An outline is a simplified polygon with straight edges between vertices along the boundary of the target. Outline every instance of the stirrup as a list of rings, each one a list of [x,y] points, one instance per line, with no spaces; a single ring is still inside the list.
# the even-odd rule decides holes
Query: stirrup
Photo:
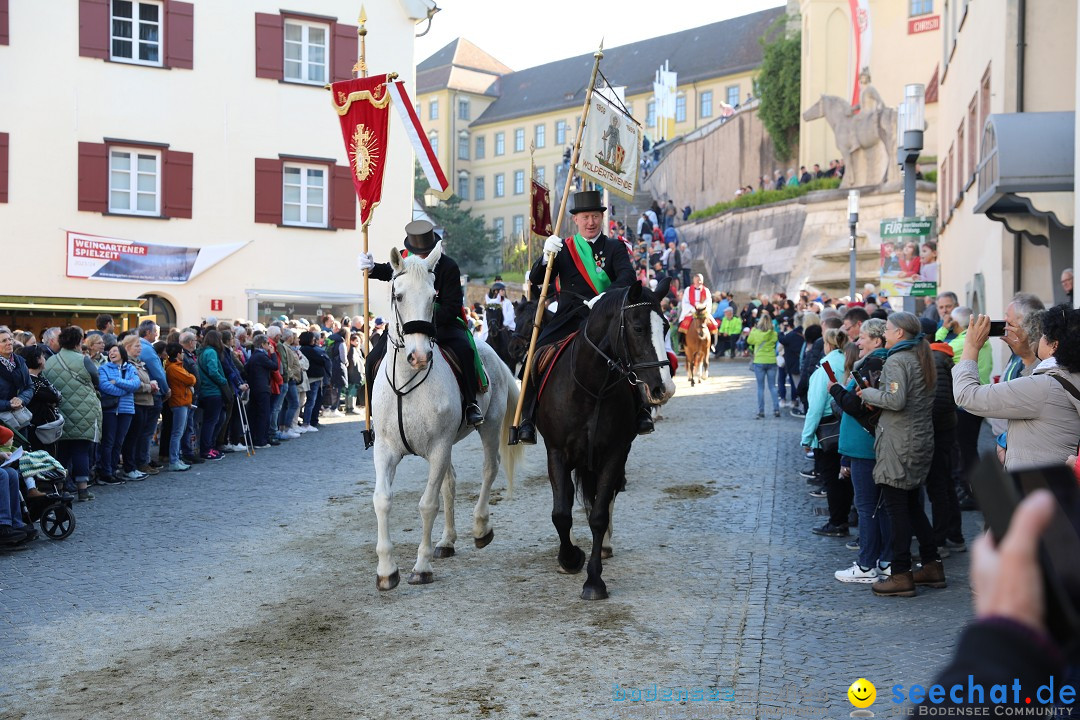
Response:
[[[484,423],[484,416],[477,403],[473,402],[466,406],[465,411],[466,424],[473,427],[477,427]]]

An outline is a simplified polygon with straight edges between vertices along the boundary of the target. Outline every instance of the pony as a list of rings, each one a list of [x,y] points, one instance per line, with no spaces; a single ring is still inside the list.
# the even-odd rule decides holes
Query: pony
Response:
[[[512,339],[512,334],[505,324],[502,305],[490,304],[484,309],[484,320],[488,329],[486,341],[492,348],[500,359],[513,371],[518,361],[510,354],[510,346]]]
[[[711,336],[708,329],[706,307],[698,306],[695,311],[689,327],[685,335],[685,351],[687,362],[687,373],[691,386],[695,386],[695,378],[699,381],[703,381],[708,378],[709,357],[711,345]]]
[[[585,553],[572,542],[571,531],[575,485],[580,492],[594,539],[581,598],[592,601],[609,596],[602,576],[602,557],[610,557],[611,519],[615,497],[625,486],[625,464],[636,433],[636,395],[648,405],[664,404],[674,395],[675,387],[663,339],[666,329],[659,302],[668,290],[669,279],[664,278],[652,292],[638,283],[601,294],[590,302],[590,312],[581,330],[572,338],[546,376],[536,413],[536,428],[544,436],[553,501],[552,520],[561,540],[558,558],[560,573],[579,573],[585,563]]]
[[[429,462],[428,480],[419,504],[422,521],[422,535],[415,564],[408,581],[411,585],[433,583],[432,557],[452,557],[457,536],[454,521],[455,474],[451,460],[452,447],[474,430],[465,424],[458,380],[446,359],[436,349],[434,339],[434,268],[443,254],[441,241],[425,259],[414,255],[403,259],[396,247],[391,254],[391,315],[387,330],[390,347],[373,382],[371,404],[375,435],[374,458],[376,476],[373,503],[377,518],[377,589],[387,591],[397,586],[401,575],[394,561],[388,523],[396,468],[406,454],[416,454]],[[484,459],[482,485],[474,511],[473,536],[476,548],[486,547],[495,535],[489,523],[489,493],[501,462],[505,464],[509,493],[513,491],[514,470],[523,450],[505,444],[519,392],[515,378],[491,348],[481,342],[477,348],[489,378],[489,390],[476,398],[487,420],[477,429],[483,445]],[[430,538],[441,492],[444,509],[444,531],[434,550]]]

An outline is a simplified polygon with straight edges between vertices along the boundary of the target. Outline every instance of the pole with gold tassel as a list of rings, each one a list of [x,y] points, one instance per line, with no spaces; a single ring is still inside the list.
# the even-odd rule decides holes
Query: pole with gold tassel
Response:
[[[522,376],[522,391],[519,395],[513,423],[509,432],[508,444],[513,445],[519,442],[518,432],[522,415],[525,392],[534,360],[536,345],[545,309],[545,303],[553,269],[555,253],[546,253],[546,269],[536,310],[529,348]],[[555,236],[560,236],[562,222],[565,215],[574,173],[579,158],[580,148],[595,85],[600,61],[603,57],[603,39],[599,48],[594,54],[594,62],[584,102],[581,122],[578,127],[570,165],[553,232]]]
[[[359,57],[353,69],[356,77],[367,78],[368,70],[366,59],[366,23],[367,19],[365,7],[361,5],[358,30],[359,42]],[[362,272],[363,280],[363,321],[364,353],[365,363],[370,351],[369,287],[369,270],[365,268]],[[374,443],[374,434],[372,429],[371,412],[371,390],[372,378],[364,378],[365,418],[365,428],[362,433],[365,449],[371,448]],[[364,254],[369,253],[369,226],[371,215],[362,226],[362,245]]]

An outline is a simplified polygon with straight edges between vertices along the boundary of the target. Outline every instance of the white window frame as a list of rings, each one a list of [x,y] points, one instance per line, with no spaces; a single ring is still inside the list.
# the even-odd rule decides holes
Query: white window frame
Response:
[[[471,115],[470,100],[467,98],[458,98],[458,119],[465,120],[471,120]]]
[[[546,147],[546,124],[541,123],[535,126],[534,134],[535,138],[535,146],[537,149]]]
[[[710,118],[713,114],[713,90],[702,91],[700,98],[700,116],[703,118]]]
[[[110,17],[109,34],[110,32],[109,52],[111,61],[157,67],[163,66],[164,50],[164,16],[165,12],[164,3],[157,0],[130,0],[132,8],[132,18],[118,18],[114,13],[114,0],[110,0],[109,7]],[[158,8],[158,23],[145,23],[139,18],[141,5],[150,5]],[[158,53],[158,61],[143,60],[139,58],[139,47],[143,44],[156,44]],[[143,24],[157,26],[157,43],[150,43],[140,40],[140,28]],[[114,54],[113,49],[113,44],[116,40],[131,42],[132,57],[126,57]],[[113,34],[114,24],[118,21],[131,23],[132,33],[128,38],[118,37]]]
[[[326,165],[310,163],[287,162],[282,165],[282,224],[293,227],[325,228],[329,226],[329,207],[328,203],[330,174],[329,169]],[[285,206],[290,204],[285,199],[285,188],[287,184],[287,174],[288,170],[298,170],[300,174],[300,198],[301,220],[293,221],[286,218]],[[323,195],[323,201],[321,205],[316,205],[308,201],[309,179],[309,171],[318,171],[322,173],[323,181],[322,189]],[[309,207],[322,207],[322,222],[313,222],[306,220],[309,214]]]
[[[514,132],[514,152],[523,152],[525,148],[525,128],[517,128]]]
[[[434,98],[429,101],[429,120],[437,120],[439,115],[438,98]]]
[[[160,150],[146,148],[115,146],[109,146],[109,214],[116,214],[160,217],[162,213],[162,195],[161,190],[163,166]],[[156,163],[154,189],[155,207],[151,210],[138,210],[138,204],[138,177],[141,173],[137,169],[137,163],[140,156],[154,157]],[[115,154],[127,154],[129,158],[129,168],[125,173],[129,176],[128,189],[113,187],[113,172],[125,172],[114,167],[113,163]],[[113,205],[113,192],[127,192],[129,206],[126,208]]]
[[[514,195],[520,195],[524,194],[525,182],[524,170],[514,171]]]
[[[657,126],[656,107],[656,101],[654,97],[647,102],[646,113],[646,126],[649,128],[653,128]]]
[[[493,197],[500,198],[505,196],[505,173],[497,173],[494,177],[494,192]]]
[[[732,107],[740,106],[740,95],[741,87],[738,85],[732,85],[725,88],[725,102]]]
[[[495,132],[495,156],[501,156],[505,154],[505,132]]]
[[[330,69],[329,65],[331,49],[330,45],[331,37],[331,29],[328,24],[287,17],[284,19],[283,34],[283,80],[287,82],[321,86],[328,82]],[[298,61],[288,58],[287,48],[296,42],[288,39],[288,29],[290,25],[301,27],[301,38],[299,42],[301,50],[300,65],[300,77],[290,77],[288,73],[289,65]],[[324,49],[324,61],[320,63],[313,62],[310,58],[310,50],[312,46],[309,37],[312,27],[323,31],[326,42]],[[321,79],[309,79],[311,69],[321,64],[323,75]]]
[[[485,199],[485,178],[482,176],[477,176],[475,180],[474,192],[473,196],[475,201],[481,201]]]
[[[475,145],[474,158],[478,160],[486,158],[486,140],[484,135],[477,135],[475,141]]]
[[[676,97],[675,114],[675,121],[678,123],[686,121],[687,115],[686,109],[687,101],[685,93],[678,93]]]
[[[563,120],[556,121],[556,144],[560,146],[566,144],[566,138],[568,123]]]
[[[464,171],[458,172],[458,195],[461,199],[466,201],[469,200],[470,190],[470,180],[468,172]],[[463,188],[465,192],[461,192]]]
[[[495,235],[495,239],[501,242],[505,237],[505,219],[501,217],[493,219],[493,234]]]
[[[458,139],[457,158],[460,160],[469,160],[471,147],[470,146],[471,139],[467,130],[461,130],[458,135]]]
[[[524,215],[514,215],[512,219],[512,238],[523,237],[525,230],[525,219]]]

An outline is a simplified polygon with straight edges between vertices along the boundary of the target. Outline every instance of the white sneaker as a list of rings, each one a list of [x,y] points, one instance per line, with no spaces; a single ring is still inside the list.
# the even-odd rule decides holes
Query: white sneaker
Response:
[[[881,578],[886,578],[891,577],[891,564],[883,567],[879,563],[877,567],[878,577]]]
[[[320,430],[316,427],[312,426],[307,426],[307,432],[317,432]]]
[[[295,430],[296,432],[300,434],[304,434],[308,432],[310,426],[305,425],[303,426],[298,426]]]
[[[834,572],[834,576],[838,581],[848,583],[872,583],[876,581],[878,577],[878,571],[876,567],[872,567],[867,570],[863,570],[856,561],[850,568]]]
[[[291,429],[281,434],[281,436],[285,438],[294,439],[299,438],[301,434],[297,429]]]

